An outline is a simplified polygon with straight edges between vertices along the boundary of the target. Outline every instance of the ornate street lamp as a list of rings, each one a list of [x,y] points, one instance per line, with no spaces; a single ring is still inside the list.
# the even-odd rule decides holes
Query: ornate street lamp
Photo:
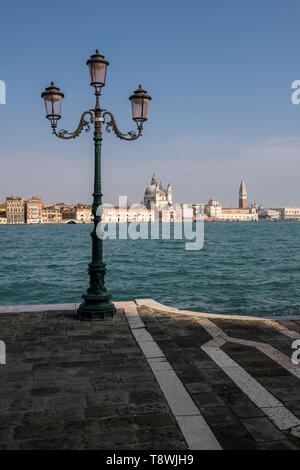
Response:
[[[50,120],[53,134],[62,139],[72,139],[78,137],[82,130],[90,131],[90,126],[94,123],[95,170],[93,199],[92,212],[94,220],[94,227],[91,233],[92,241],[92,259],[88,266],[88,270],[90,278],[90,284],[78,309],[78,315],[81,320],[95,320],[113,317],[115,309],[105,286],[106,265],[103,261],[103,240],[97,236],[97,225],[102,221],[101,164],[102,123],[104,124],[107,132],[113,131],[117,137],[123,140],[132,141],[138,139],[142,134],[143,122],[147,120],[149,102],[151,98],[141,86],[130,97],[132,108],[132,116],[137,125],[137,131],[130,131],[123,134],[118,128],[112,113],[100,107],[100,101],[101,89],[105,84],[107,67],[109,63],[96,49],[96,54],[92,55],[87,62],[90,74],[90,83],[95,89],[96,103],[95,108],[84,112],[81,117],[78,127],[73,133],[63,129],[57,132],[57,122],[61,117],[61,106],[64,95],[52,82],[41,95],[44,100],[46,109],[46,118]]]

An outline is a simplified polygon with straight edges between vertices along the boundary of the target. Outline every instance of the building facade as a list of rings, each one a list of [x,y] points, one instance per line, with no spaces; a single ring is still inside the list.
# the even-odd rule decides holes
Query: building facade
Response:
[[[258,213],[259,219],[264,220],[278,220],[281,218],[281,214],[280,211],[264,208],[262,208],[258,210]]]
[[[142,202],[143,206],[149,210],[153,210],[152,221],[157,222],[181,222],[184,218],[184,210],[183,205],[178,204],[173,202],[173,192],[171,184],[168,184],[166,188],[163,187],[162,183],[158,183],[157,178],[155,174],[153,174],[150,185],[146,188]],[[191,206],[190,204],[186,206]]]
[[[248,209],[225,208],[222,208],[222,212],[221,216],[218,220],[225,221],[257,221],[258,219],[258,213],[255,211],[251,211]]]
[[[193,214],[193,211],[190,205],[186,204],[184,210],[184,207],[178,204],[172,204],[172,206],[168,207],[164,207],[159,209],[155,209],[154,214],[154,221],[157,222],[179,222],[183,220],[184,214],[184,212],[186,217],[190,217],[190,214]]]
[[[128,207],[104,205],[103,209],[102,222],[105,223],[120,223],[143,222],[150,222],[154,221],[154,209],[147,209],[143,204],[137,204],[130,207]]]
[[[23,198],[18,196],[8,196],[6,199],[6,212],[7,224],[21,224],[25,223],[25,203]]]
[[[6,203],[2,203],[1,205],[0,203],[0,224],[7,224],[6,211]]]
[[[62,220],[63,222],[67,222],[70,220],[74,220],[75,222],[75,215],[76,217],[75,210],[75,206],[66,206],[62,208],[61,207],[60,211],[62,215]]]
[[[253,209],[227,208],[223,208],[218,202],[214,200],[210,200],[205,207],[205,216],[206,220],[227,221],[258,221],[258,215],[257,211]]]
[[[296,220],[300,220],[300,207],[285,207],[281,208],[271,208],[274,210],[279,212],[280,214],[280,218],[284,220],[292,220],[290,221]]]
[[[0,218],[1,216],[6,217],[6,203],[0,203]]]
[[[75,220],[81,223],[92,223],[93,219],[92,212],[92,207],[89,205],[83,205],[77,204],[79,205],[75,206]]]
[[[160,209],[165,209],[173,205],[172,196],[172,188],[169,183],[165,189],[162,185],[162,183],[158,184],[155,174],[153,174],[152,179],[150,185],[146,189],[142,203],[149,209],[154,208]]]
[[[26,201],[26,206],[25,204],[26,209],[25,216],[26,222],[29,224],[38,224],[43,223],[43,209],[44,203],[42,199],[40,197],[36,196],[32,196],[32,198]]]
[[[76,205],[70,206],[65,206],[61,209],[62,219],[64,223],[72,222],[77,223],[92,223],[93,219],[92,211],[92,207],[89,205],[78,204],[75,206]]]
[[[222,208],[221,204],[217,201],[213,199],[210,199],[204,209],[205,215],[209,218],[216,219],[220,219],[220,218],[222,214]]]
[[[46,206],[48,207],[43,207],[42,212],[42,223],[49,224],[54,224],[61,223],[62,221],[62,215],[60,209],[55,206]]]

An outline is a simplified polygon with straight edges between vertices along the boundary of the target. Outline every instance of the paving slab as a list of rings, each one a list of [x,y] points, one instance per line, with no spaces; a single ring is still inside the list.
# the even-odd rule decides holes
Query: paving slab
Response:
[[[276,448],[276,441],[279,448],[294,449],[300,446],[299,438],[294,430],[298,429],[300,409],[299,378],[300,367],[293,368],[291,360],[291,343],[297,332],[289,330],[296,320],[278,323],[268,319],[246,319],[233,317],[227,318],[197,313],[187,312],[188,320],[182,321],[182,313],[176,309],[164,308],[148,300],[138,302],[138,309],[143,322],[176,372],[221,445],[225,449]],[[155,333],[163,327],[168,335],[161,340],[161,335]],[[204,343],[203,329],[208,335]],[[198,353],[195,340],[199,336]],[[193,382],[202,385],[202,389],[198,385],[193,386]],[[212,387],[209,392],[204,386]],[[151,313],[153,318],[149,319]]]
[[[150,299],[142,299],[135,302],[121,302],[116,304],[118,312],[115,318],[99,322],[80,322],[76,315],[77,304],[0,307],[0,339],[6,341],[7,351],[6,364],[0,364],[0,449],[89,449],[160,450],[209,449],[268,449],[289,450],[300,449],[300,367],[290,362],[293,340],[300,338],[300,323],[297,318],[279,319],[226,316],[184,311],[162,305]]]
[[[0,365],[0,449],[122,449],[129,445],[132,450],[147,447],[147,434],[154,448],[159,448],[161,443],[171,449],[187,449],[187,444],[145,357],[138,346],[121,308],[114,320],[81,323],[77,318],[73,309],[57,313],[53,310],[39,313],[37,306],[32,316],[28,308],[25,313],[11,308],[9,314],[0,324],[0,336],[7,344],[7,365]],[[142,322],[134,321],[134,327]]]

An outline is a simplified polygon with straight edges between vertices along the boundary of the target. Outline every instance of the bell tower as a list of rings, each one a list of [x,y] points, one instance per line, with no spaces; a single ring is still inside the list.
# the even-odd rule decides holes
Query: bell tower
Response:
[[[244,180],[242,180],[241,183],[239,190],[239,208],[242,209],[246,209],[247,207],[247,193],[246,186]]]

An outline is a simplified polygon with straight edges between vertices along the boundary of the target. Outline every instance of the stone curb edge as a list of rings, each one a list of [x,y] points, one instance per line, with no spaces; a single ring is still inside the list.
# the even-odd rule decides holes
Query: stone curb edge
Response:
[[[158,310],[175,313],[182,315],[193,315],[213,318],[234,319],[251,321],[280,320],[300,320],[300,316],[279,316],[279,315],[259,317],[253,316],[231,315],[217,314],[182,310],[164,305],[152,299],[135,299],[135,302],[138,307],[144,306]],[[0,314],[13,313],[28,313],[50,312],[76,311],[80,303],[68,303],[66,304],[43,304],[35,305],[37,304],[14,305],[13,306],[9,305],[0,306]],[[119,302],[114,302],[115,308],[123,308],[131,301],[121,301]]]

